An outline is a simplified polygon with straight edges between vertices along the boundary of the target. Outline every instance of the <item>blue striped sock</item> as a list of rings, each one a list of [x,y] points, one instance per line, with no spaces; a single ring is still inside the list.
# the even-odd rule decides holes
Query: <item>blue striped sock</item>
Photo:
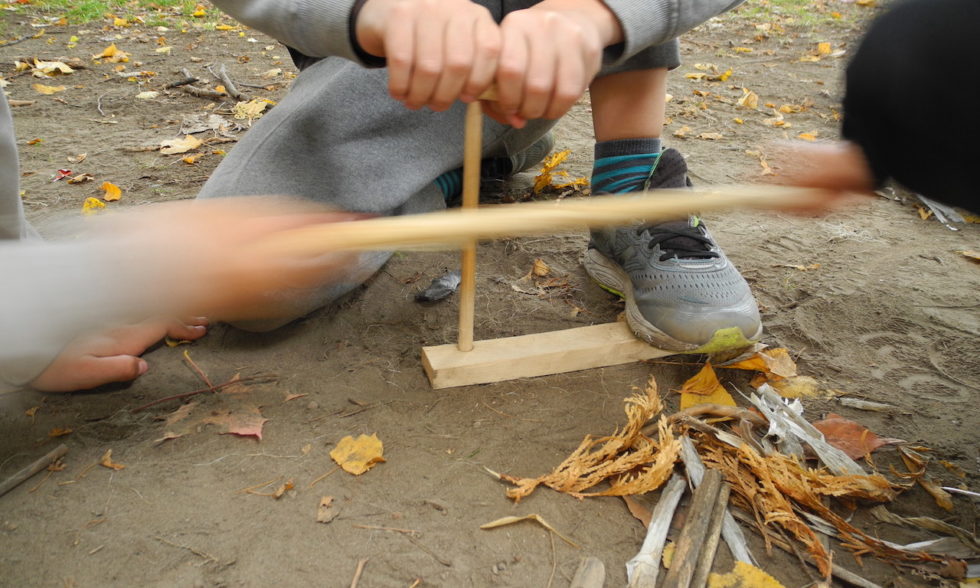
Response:
[[[594,164],[591,183],[593,194],[608,193],[624,193],[643,190],[647,181],[655,168],[662,149],[660,138],[642,138],[640,139],[626,139],[598,142],[595,146]]]
[[[442,192],[446,201],[448,202],[462,193],[462,168],[458,168],[444,173],[435,179],[436,184]]]

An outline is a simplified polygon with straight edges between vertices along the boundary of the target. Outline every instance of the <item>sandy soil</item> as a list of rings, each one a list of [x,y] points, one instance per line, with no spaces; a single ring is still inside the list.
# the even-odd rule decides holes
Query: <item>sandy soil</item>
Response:
[[[636,552],[645,532],[617,498],[578,500],[544,489],[515,506],[485,469],[532,477],[549,471],[588,433],[605,434],[623,422],[622,399],[652,376],[668,392],[695,373],[704,358],[688,357],[444,391],[432,391],[420,367],[419,347],[454,339],[456,299],[423,307],[412,300],[423,285],[457,263],[453,252],[398,253],[376,278],[336,307],[262,337],[217,325],[205,339],[187,347],[159,347],[146,354],[152,370],[133,385],[51,397],[26,390],[0,398],[0,477],[6,477],[62,441],[70,447],[66,470],[32,479],[0,500],[0,584],[55,586],[150,585],[172,586],[349,585],[358,560],[368,559],[359,586],[508,586],[567,586],[581,557],[592,554],[606,563],[609,586],[625,584],[624,562]],[[980,370],[980,269],[957,252],[980,247],[980,228],[964,224],[955,232],[919,214],[901,191],[817,219],[751,211],[708,215],[711,229],[752,285],[764,312],[766,344],[789,347],[805,373],[851,397],[892,404],[891,413],[857,411],[830,400],[807,401],[809,419],[834,411],[859,421],[880,434],[922,444],[967,473],[964,480],[938,465],[930,473],[943,482],[977,489]],[[207,111],[215,103],[161,87],[181,78],[181,67],[206,77],[206,63],[225,63],[236,81],[268,85],[262,74],[273,68],[294,72],[282,47],[251,31],[160,33],[149,28],[109,31],[93,26],[51,28],[46,36],[0,49],[0,64],[12,98],[37,102],[15,110],[29,217],[41,223],[54,212],[77,211],[105,179],[123,187],[123,200],[112,207],[192,197],[229,144],[214,144],[195,165],[137,148],[177,136],[182,117]],[[805,27],[781,17],[726,16],[688,36],[682,45],[686,63],[672,77],[666,142],[685,154],[697,185],[762,180],[759,157],[770,140],[816,132],[821,139],[835,136],[841,70],[868,9],[841,3],[842,20]],[[612,321],[622,310],[619,302],[589,282],[579,263],[587,237],[577,234],[496,241],[479,246],[476,337],[486,339]],[[199,420],[233,406],[232,395],[198,396],[194,416],[170,428],[163,420],[182,405],[174,400],[134,414],[131,409],[167,396],[200,389],[201,382],[182,360],[184,350],[216,381],[273,373],[277,379],[235,395],[261,405],[266,422],[262,441],[222,434]],[[328,454],[341,436],[376,433],[384,443],[386,462],[358,478],[338,471],[309,488],[314,479],[334,469]],[[80,56],[89,67],[66,78],[67,91],[51,96],[35,95],[29,74],[14,77],[13,60]],[[564,168],[574,176],[588,176],[592,145],[588,103],[586,99],[557,127],[557,147],[573,150]],[[942,517],[974,529],[973,506],[957,499],[955,513],[943,513],[918,487],[891,505],[894,512]],[[862,569],[843,551],[836,560],[884,586],[936,585],[936,581],[866,559]],[[753,534],[753,546],[767,570],[788,586],[808,586],[813,580],[795,558],[766,550]],[[544,297],[517,292],[512,286],[540,257],[568,284]],[[157,73],[138,84],[89,59],[113,40],[134,57],[127,70]],[[478,526],[506,515],[539,514],[582,547],[575,549],[529,523],[487,531]],[[926,534],[874,523],[860,509],[854,519],[875,535],[908,543]],[[783,115],[792,127],[772,128],[766,103],[806,105],[805,112]],[[685,78],[699,62],[734,71],[726,82]],[[290,478],[296,487],[278,500],[239,491],[271,480],[267,493]],[[50,181],[56,169],[95,174],[97,182],[78,185]],[[329,524],[316,523],[317,504],[332,495],[340,514]],[[246,87],[249,96],[277,99],[289,82],[280,77],[270,90]],[[7,13],[7,38],[31,32],[21,16]],[[736,108],[744,87],[759,94],[759,111]],[[108,448],[125,469],[89,468]],[[521,197],[531,175],[501,189]],[[811,62],[818,42],[830,42],[833,53]],[[184,427],[182,437],[158,443],[166,430]],[[133,98],[142,89],[163,92],[150,101]],[[723,548],[716,569],[729,570],[731,559]],[[48,438],[55,427],[74,430],[64,438]],[[161,34],[172,53],[156,53]],[[700,133],[721,133],[720,140],[699,139]],[[86,152],[82,165],[66,159]],[[412,535],[371,526],[415,530]]]

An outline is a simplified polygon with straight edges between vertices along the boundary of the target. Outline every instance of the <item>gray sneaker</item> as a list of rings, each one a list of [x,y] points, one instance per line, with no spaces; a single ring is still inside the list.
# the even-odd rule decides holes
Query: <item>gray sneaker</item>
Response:
[[[583,261],[586,270],[601,286],[625,299],[627,322],[638,337],[659,348],[681,352],[710,353],[746,346],[761,337],[762,327],[757,305],[747,283],[714,241],[701,220],[695,216],[690,219],[593,231],[591,241]],[[683,156],[674,149],[667,149],[661,155],[647,183],[646,189],[686,187],[690,185]]]

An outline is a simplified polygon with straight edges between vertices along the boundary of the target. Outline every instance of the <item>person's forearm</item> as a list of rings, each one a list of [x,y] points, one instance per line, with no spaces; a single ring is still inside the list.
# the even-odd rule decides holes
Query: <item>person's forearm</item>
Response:
[[[310,57],[342,56],[355,61],[361,61],[351,42],[349,31],[349,18],[355,0],[214,0],[214,4],[242,23],[261,31]]]

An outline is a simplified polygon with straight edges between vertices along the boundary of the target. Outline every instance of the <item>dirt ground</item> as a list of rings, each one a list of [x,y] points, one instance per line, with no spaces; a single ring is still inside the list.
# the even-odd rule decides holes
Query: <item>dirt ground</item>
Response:
[[[6,477],[63,441],[70,449],[63,472],[37,476],[0,499],[0,584],[50,586],[154,585],[171,586],[350,585],[358,560],[367,559],[359,586],[530,586],[567,586],[582,556],[595,555],[606,564],[608,586],[625,585],[624,563],[636,552],[646,532],[617,498],[578,500],[543,488],[516,506],[486,469],[529,477],[550,471],[588,434],[606,434],[624,422],[622,399],[653,376],[666,394],[696,372],[704,357],[687,357],[443,391],[432,391],[420,367],[419,347],[454,340],[456,299],[425,306],[412,301],[417,290],[458,262],[453,252],[398,253],[381,273],[341,304],[267,335],[246,334],[221,324],[189,347],[158,346],[146,355],[151,370],[134,384],[66,396],[23,391],[0,397],[0,479]],[[752,286],[764,313],[766,344],[790,348],[804,373],[850,397],[892,404],[891,413],[859,411],[834,400],[807,400],[805,414],[813,421],[832,411],[861,422],[879,434],[923,445],[965,472],[965,480],[936,464],[929,472],[943,483],[978,490],[977,395],[980,390],[980,267],[957,252],[980,249],[980,227],[964,223],[955,231],[921,217],[905,193],[898,191],[819,218],[742,211],[707,215],[708,225]],[[28,216],[40,225],[54,213],[76,212],[108,180],[124,190],[117,207],[192,197],[231,143],[210,143],[196,163],[138,148],[176,137],[184,117],[230,107],[162,86],[182,78],[181,68],[207,78],[206,64],[226,64],[234,80],[262,87],[243,87],[250,98],[280,98],[294,69],[282,47],[253,31],[157,31],[150,27],[106,29],[96,22],[82,27],[52,25],[44,36],[0,49],[0,63],[11,99],[36,101],[14,109]],[[700,28],[682,41],[685,64],[671,76],[666,143],[686,155],[696,185],[761,180],[767,141],[810,133],[822,139],[836,136],[842,69],[871,7],[816,3],[813,20],[744,8]],[[614,321],[622,304],[590,282],[579,264],[587,236],[576,234],[501,240],[479,246],[476,338],[486,339]],[[218,426],[198,423],[176,439],[159,442],[181,401],[166,402],[136,413],[130,410],[160,398],[199,389],[202,383],[181,358],[185,350],[215,382],[270,373],[276,380],[245,391],[267,419],[262,440],[218,434]],[[386,461],[360,477],[337,471],[310,488],[312,482],[334,468],[328,454],[342,436],[375,433],[384,443]],[[563,167],[574,177],[588,175],[593,144],[586,98],[557,127],[557,147],[573,152]],[[835,561],[884,586],[939,585],[937,580],[839,551]],[[954,513],[942,512],[925,492],[915,487],[889,507],[896,513],[933,515],[973,530],[974,506],[958,497]],[[765,569],[790,588],[812,585],[812,570],[780,551],[769,553],[750,531],[754,551]],[[42,81],[14,71],[14,59],[78,57],[88,66],[60,80]],[[517,292],[513,287],[539,257],[567,284],[545,295]],[[576,550],[530,522],[488,531],[478,526],[503,516],[537,513],[581,546]],[[854,520],[873,535],[905,543],[930,538],[924,533],[876,523],[860,509]],[[125,72],[156,72],[132,79],[90,59],[113,41],[132,56]],[[24,14],[7,12],[5,37],[13,40],[34,32]],[[59,167],[93,174],[97,181],[78,185],[50,181]],[[288,479],[296,485],[280,499],[240,492],[267,481],[269,493]],[[340,515],[327,525],[315,521],[319,500],[332,495]],[[202,394],[196,415],[219,414],[229,399]],[[108,448],[125,469],[90,468]],[[759,95],[758,110],[736,107],[745,87]],[[42,97],[30,84],[66,84],[66,91]],[[774,107],[804,106],[773,127]],[[533,174],[500,189],[522,197]],[[723,547],[715,569],[730,570],[731,559]],[[727,80],[696,79],[698,73],[718,76],[731,68]],[[57,427],[74,431],[55,440],[48,434]],[[152,100],[135,99],[140,91],[160,91]]]

